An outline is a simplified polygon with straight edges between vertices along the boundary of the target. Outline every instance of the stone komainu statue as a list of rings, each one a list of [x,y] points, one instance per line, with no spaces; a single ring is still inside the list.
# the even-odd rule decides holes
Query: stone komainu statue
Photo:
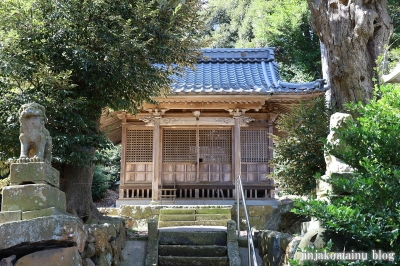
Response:
[[[46,162],[51,163],[52,141],[49,132],[44,126],[47,121],[47,118],[45,114],[45,109],[42,105],[35,103],[29,103],[21,106],[19,110],[20,134],[21,152],[20,157],[17,161],[21,163],[32,162]]]

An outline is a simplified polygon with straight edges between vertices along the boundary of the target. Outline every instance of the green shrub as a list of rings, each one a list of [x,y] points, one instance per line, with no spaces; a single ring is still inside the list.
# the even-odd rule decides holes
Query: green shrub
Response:
[[[333,147],[328,147],[328,152],[341,159],[355,169],[355,173],[351,179],[340,177],[328,181],[334,185],[339,187],[348,192],[348,195],[330,198],[332,204],[328,205],[323,201],[315,200],[299,201],[295,203],[296,208],[295,213],[314,217],[323,223],[325,228],[338,232],[348,239],[356,242],[359,250],[371,251],[372,249],[397,253],[395,264],[400,262],[400,192],[400,86],[385,86],[376,91],[375,96],[368,105],[352,104],[347,106],[357,119],[346,128],[337,130],[338,136],[346,149],[337,150]],[[379,265],[386,262],[364,261],[362,265]]]
[[[91,189],[92,193],[93,200],[98,200],[102,199],[105,195],[106,190],[110,188],[109,180],[110,182],[110,176],[105,172],[103,167],[99,165],[96,165],[94,171],[92,187]]]
[[[326,107],[324,98],[316,98],[310,101],[302,103],[292,108],[288,114],[281,115],[277,123],[277,127],[284,135],[275,137],[274,157],[271,162],[274,167],[274,174],[271,176],[278,181],[281,190],[286,194],[301,195],[306,195],[315,194],[315,189],[316,185],[315,174],[324,174],[326,166],[324,158],[323,143],[323,139],[328,135],[328,108]]]
[[[95,166],[93,179],[92,190],[92,194],[93,200],[98,200],[104,197],[107,189],[117,189],[118,185],[117,183],[120,178],[120,168],[121,150],[120,146],[115,146],[111,149],[105,150],[96,153],[97,165]]]

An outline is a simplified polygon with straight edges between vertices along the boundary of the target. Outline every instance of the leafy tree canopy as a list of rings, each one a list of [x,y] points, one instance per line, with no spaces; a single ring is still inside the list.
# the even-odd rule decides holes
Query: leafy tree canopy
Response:
[[[321,77],[320,68],[320,58],[319,41],[317,36],[313,34],[309,22],[309,13],[306,2],[301,0],[271,0],[267,1],[261,0],[210,0],[202,15],[206,21],[207,28],[206,35],[206,39],[211,47],[234,47],[241,48],[246,47],[250,48],[271,46],[276,48],[276,60],[282,64],[281,70],[284,78],[293,81],[308,81]]]
[[[53,138],[54,158],[56,162],[87,166],[94,158],[92,150],[107,146],[107,141],[98,129],[98,122],[102,110],[105,106],[117,110],[137,111],[143,101],[151,102],[153,97],[167,93],[170,82],[168,77],[194,62],[197,55],[198,42],[201,26],[197,14],[200,4],[195,0],[174,0],[170,1],[160,0],[120,0],[116,1],[66,0],[51,1],[45,0],[9,0],[0,2],[0,102],[0,127],[2,134],[0,141],[1,160],[19,155],[17,110],[24,103],[35,101],[46,107],[49,121],[47,125]]]

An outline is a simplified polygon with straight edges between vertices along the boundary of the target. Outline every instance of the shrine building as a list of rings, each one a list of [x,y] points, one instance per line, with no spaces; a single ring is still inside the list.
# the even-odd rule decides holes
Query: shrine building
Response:
[[[170,204],[232,204],[235,197],[235,180],[240,175],[242,179],[246,197],[248,201],[274,198],[274,181],[267,176],[273,171],[268,162],[273,156],[273,140],[272,135],[277,133],[275,123],[280,113],[287,113],[292,105],[324,94],[324,80],[318,80],[306,83],[291,83],[282,81],[275,61],[273,48],[262,48],[258,49],[202,49],[203,57],[198,59],[195,70],[188,69],[182,76],[176,76],[172,85],[172,94],[165,98],[155,98],[157,104],[144,104],[141,112],[135,115],[119,111],[116,116],[103,118],[102,123],[103,128],[113,128],[109,133],[111,141],[122,144],[120,188],[117,205],[137,205],[153,203]]]

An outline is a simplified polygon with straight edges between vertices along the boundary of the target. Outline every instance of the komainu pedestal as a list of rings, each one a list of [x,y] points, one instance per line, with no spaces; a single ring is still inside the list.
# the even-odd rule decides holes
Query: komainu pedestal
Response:
[[[54,187],[49,185],[43,184],[31,184],[27,185],[9,186],[3,189],[2,211],[31,211],[44,209],[53,207],[61,211],[65,212],[66,208],[66,200],[65,193]]]
[[[66,212],[66,198],[65,193],[59,190],[59,172],[48,163],[42,162],[31,162],[27,163],[16,163],[11,165],[10,179],[11,185],[7,187],[3,188],[3,197],[0,216],[0,223],[18,220],[22,220],[58,214]]]
[[[12,185],[35,184],[48,184],[57,188],[59,188],[59,171],[52,167],[51,164],[43,162],[31,162],[27,163],[15,163],[11,164],[10,179],[10,184]]]

